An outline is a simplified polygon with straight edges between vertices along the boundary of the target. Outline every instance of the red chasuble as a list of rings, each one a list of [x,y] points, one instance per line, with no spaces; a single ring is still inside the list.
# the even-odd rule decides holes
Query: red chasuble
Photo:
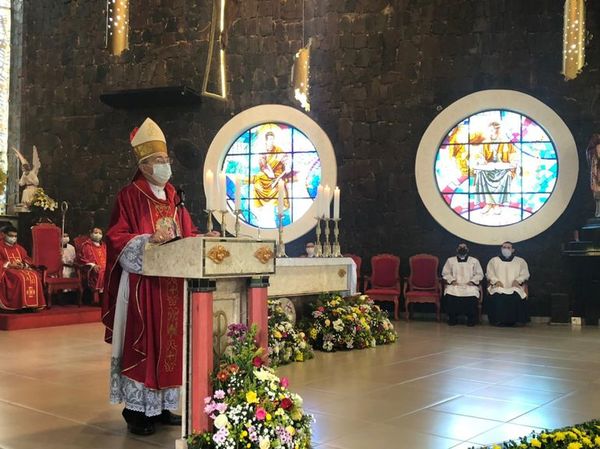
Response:
[[[8,310],[18,310],[26,308],[37,308],[46,306],[41,279],[39,273],[30,269],[23,269],[3,268],[7,262],[13,263],[20,262],[31,264],[32,262],[24,248],[18,244],[12,245],[8,245],[3,239],[0,243],[0,308]]]
[[[181,385],[182,377],[183,297],[184,291],[183,278],[151,277],[129,273],[129,297],[122,363],[122,374],[152,389],[164,389]],[[105,341],[111,342],[118,288],[122,271],[118,258],[130,240],[142,234],[153,234],[157,227],[167,222],[176,223],[178,234],[182,237],[189,237],[197,234],[188,212],[174,207],[178,200],[175,189],[169,182],[165,187],[167,200],[157,199],[142,174],[138,172],[132,183],[119,192],[106,235],[107,245],[107,271],[103,301],[103,322],[106,327]]]
[[[104,287],[104,281],[106,266],[107,253],[106,244],[103,242],[97,247],[91,239],[87,239],[82,245],[82,251],[81,263],[86,264],[94,264],[99,266],[101,270],[97,271],[90,269],[88,275],[88,283],[91,289],[102,291]]]

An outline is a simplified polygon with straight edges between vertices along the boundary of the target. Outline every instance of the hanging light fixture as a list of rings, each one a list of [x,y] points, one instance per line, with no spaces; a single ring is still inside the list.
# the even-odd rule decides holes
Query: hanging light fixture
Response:
[[[207,60],[203,82],[202,91],[202,95],[221,100],[227,100],[226,71],[226,45],[224,41],[226,39],[225,22],[225,16],[226,0],[213,0],[213,9],[210,34],[209,45],[207,56]],[[219,50],[219,75],[220,79],[219,86],[221,92],[209,92],[208,85],[211,72],[212,60],[216,40],[218,42]],[[218,23],[219,35],[218,40],[216,35],[217,31],[217,21]]]
[[[305,2],[303,0],[302,5],[302,47],[297,52],[294,57],[294,63],[292,69],[292,84],[294,92],[294,97],[306,111],[310,111],[310,97],[309,93],[310,87],[310,51],[312,39],[309,39],[308,44],[305,46]]]
[[[295,59],[293,67],[292,78],[295,98],[306,111],[310,111],[309,91],[310,69],[310,54],[311,40],[310,38],[308,44],[300,49],[295,55]]]
[[[570,80],[576,78],[581,71],[585,63],[585,0],[566,0],[564,8],[563,52],[563,68],[562,72],[566,80]]]
[[[128,49],[129,23],[129,0],[107,0],[106,33],[106,46],[112,55],[118,56],[126,49]]]

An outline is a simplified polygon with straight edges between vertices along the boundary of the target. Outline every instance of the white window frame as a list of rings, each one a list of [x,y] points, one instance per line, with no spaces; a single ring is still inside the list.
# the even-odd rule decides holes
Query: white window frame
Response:
[[[549,228],[561,215],[568,205],[576,186],[579,168],[579,162],[575,141],[568,127],[554,110],[532,96],[514,90],[485,90],[468,95],[454,102],[440,113],[431,123],[425,132],[419,144],[415,166],[416,181],[419,194],[426,207],[435,220],[445,229],[461,238],[475,243],[495,245],[507,241],[518,242],[534,237]],[[455,213],[444,200],[438,188],[435,176],[435,161],[439,147],[449,131],[458,123],[466,118],[483,111],[498,109],[510,110],[527,116],[539,124],[547,133],[555,146],[559,167],[557,180],[553,191],[544,206],[531,216],[517,223],[495,227],[473,223]]]

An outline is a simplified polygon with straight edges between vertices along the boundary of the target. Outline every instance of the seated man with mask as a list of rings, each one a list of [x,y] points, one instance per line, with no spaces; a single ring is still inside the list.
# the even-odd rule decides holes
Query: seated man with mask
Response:
[[[494,325],[503,325],[510,326],[516,324],[524,324],[529,320],[526,301],[527,295],[524,286],[530,275],[526,261],[522,258],[515,256],[512,243],[507,241],[501,245],[501,255],[491,259],[487,265],[486,276],[488,280],[488,291],[490,295],[486,307],[490,323]]]
[[[0,310],[40,309],[46,306],[42,283],[40,274],[32,268],[32,261],[23,247],[17,243],[18,233],[16,227],[8,226],[3,229],[4,237],[0,244]]]
[[[315,257],[315,244],[312,242],[307,242],[305,248],[305,254],[304,254],[299,257],[306,257],[311,258]]]
[[[460,243],[457,248],[456,253],[456,257],[451,257],[447,259],[442,270],[442,276],[446,282],[445,295],[446,306],[449,318],[447,323],[452,326],[457,324],[457,318],[461,315],[467,315],[467,326],[474,326],[477,321],[478,304],[480,293],[478,285],[483,278],[483,271],[479,261],[476,258],[469,256],[469,250],[466,243]]]

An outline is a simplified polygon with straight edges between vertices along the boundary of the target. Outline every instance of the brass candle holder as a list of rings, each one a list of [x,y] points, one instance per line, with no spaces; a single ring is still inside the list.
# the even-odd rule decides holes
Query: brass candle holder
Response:
[[[227,230],[226,225],[226,221],[225,219],[227,212],[226,210],[221,210],[217,211],[220,212],[221,216],[221,235],[222,237],[226,237]]]
[[[240,233],[240,216],[243,210],[237,209],[234,211],[235,219],[235,234],[236,238],[239,237]]]
[[[277,255],[275,255],[279,258],[283,258],[288,257],[285,251],[285,244],[283,240],[283,214],[278,214],[279,221],[278,226],[278,236],[277,251]]]
[[[342,257],[340,244],[339,241],[339,223],[340,219],[339,218],[337,219],[333,219],[334,225],[334,232],[333,230],[334,235],[333,252],[332,256],[335,257]]]
[[[324,221],[325,227],[324,231],[325,237],[325,241],[323,251],[323,257],[332,257],[332,251],[330,241],[330,230],[329,225],[330,219],[325,217]]]
[[[315,253],[315,257],[322,257],[323,255],[323,247],[320,240],[321,236],[321,217],[316,217],[317,222],[316,229],[316,234]]]
[[[206,226],[208,234],[209,233],[213,231],[213,226],[212,215],[214,211],[213,209],[206,209],[205,211],[207,214],[207,221]]]

